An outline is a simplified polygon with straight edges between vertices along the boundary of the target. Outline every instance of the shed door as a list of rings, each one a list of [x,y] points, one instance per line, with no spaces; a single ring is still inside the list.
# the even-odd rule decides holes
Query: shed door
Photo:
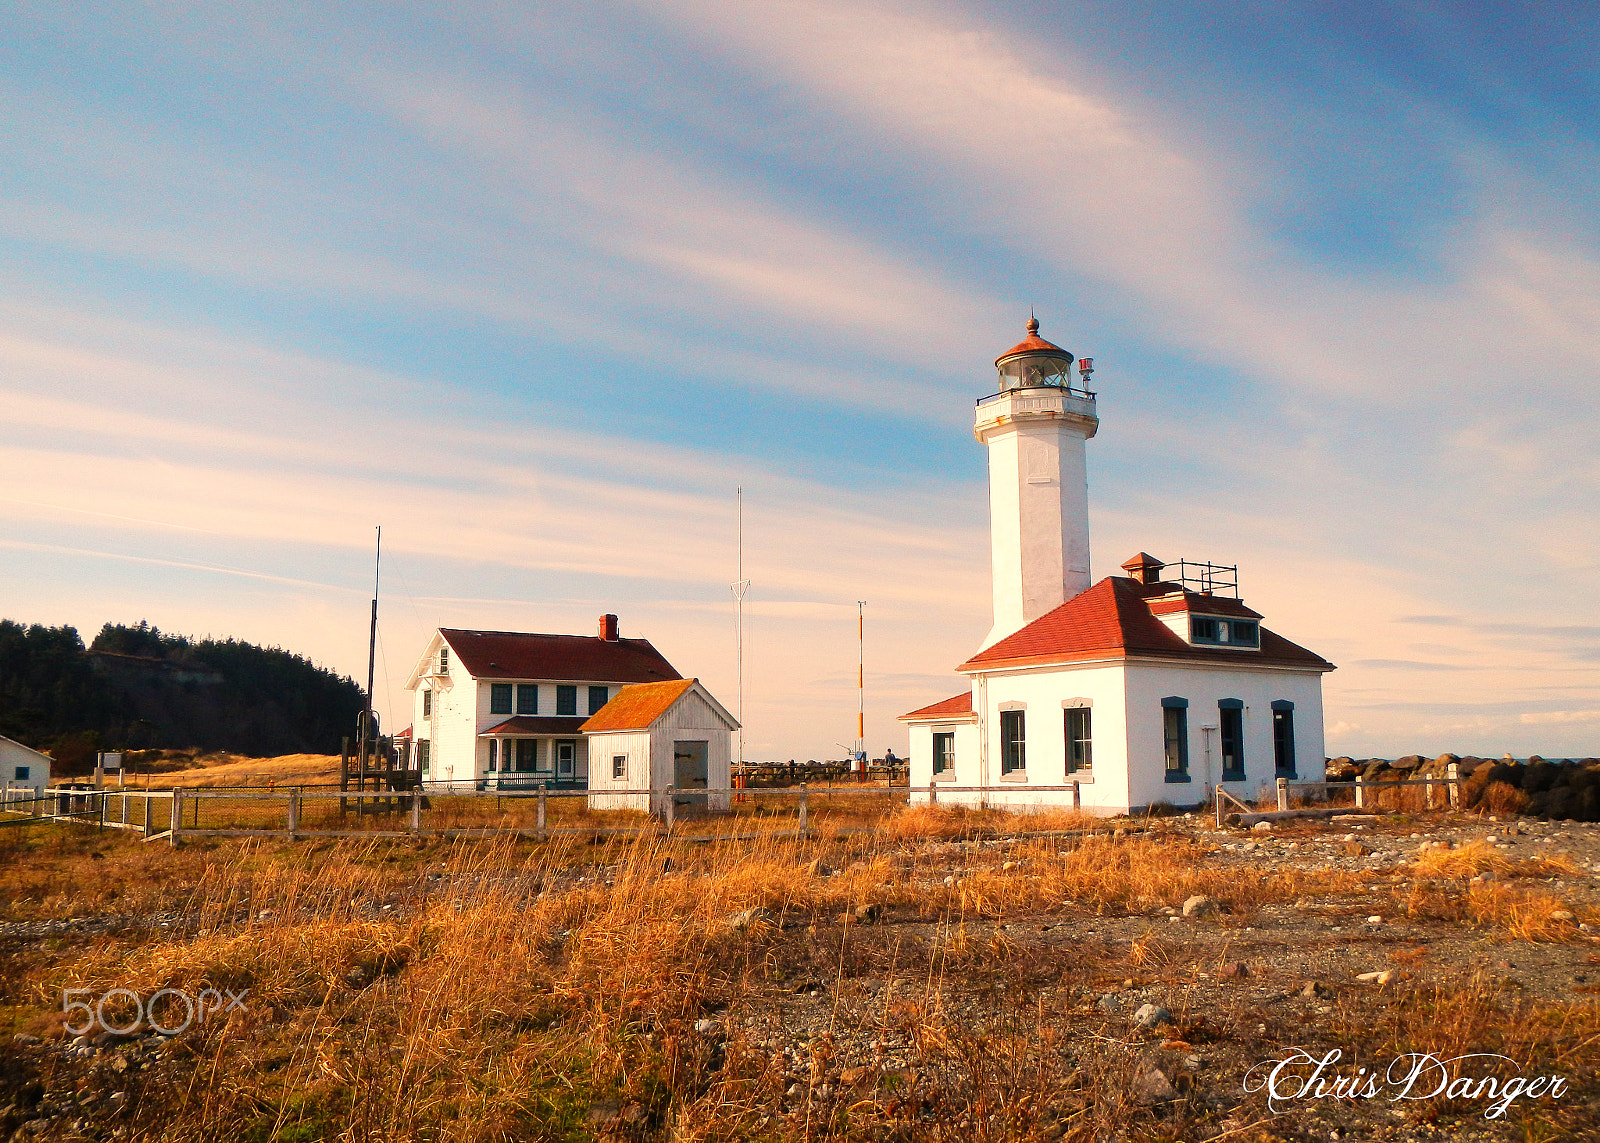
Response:
[[[705,790],[708,784],[708,765],[709,743],[705,741],[674,741],[674,771],[675,805],[705,806],[707,794],[693,792]]]

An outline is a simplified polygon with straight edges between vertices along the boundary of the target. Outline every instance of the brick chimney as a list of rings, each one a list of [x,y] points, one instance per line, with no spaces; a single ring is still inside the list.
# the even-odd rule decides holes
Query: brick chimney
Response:
[[[599,617],[598,624],[598,637],[603,641],[612,642],[619,641],[620,637],[618,631],[618,616],[614,614],[604,614]]]
[[[1139,552],[1120,565],[1135,581],[1143,585],[1158,583],[1165,564],[1147,553]]]

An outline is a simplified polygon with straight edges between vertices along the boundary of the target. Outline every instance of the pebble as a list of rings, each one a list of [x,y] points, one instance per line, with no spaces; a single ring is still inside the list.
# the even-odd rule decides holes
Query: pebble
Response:
[[[1171,1012],[1154,1004],[1146,1003],[1137,1010],[1132,1018],[1135,1023],[1147,1028],[1155,1028],[1163,1024],[1173,1023]]]
[[[1178,1098],[1178,1093],[1166,1075],[1158,1068],[1152,1066],[1140,1075],[1134,1087],[1139,1102],[1148,1105],[1172,1100]]]
[[[725,921],[734,932],[743,932],[759,927],[777,927],[777,917],[766,907],[755,907],[729,915]]]

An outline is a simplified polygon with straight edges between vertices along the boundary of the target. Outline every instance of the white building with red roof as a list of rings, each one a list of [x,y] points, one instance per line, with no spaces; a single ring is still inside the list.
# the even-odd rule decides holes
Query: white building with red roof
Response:
[[[1281,777],[1321,776],[1324,752],[1321,678],[1334,664],[1271,631],[1237,595],[1236,568],[1181,562],[1170,566],[1142,551],[1122,565],[1125,574],[1090,584],[1085,445],[1098,428],[1096,394],[1086,388],[1092,364],[1085,358],[1073,384],[1073,355],[1041,338],[1034,319],[1027,339],[997,359],[1002,391],[978,402],[974,435],[989,448],[994,624],[979,651],[955,669],[969,678],[964,692],[901,716],[910,731],[910,775],[915,797],[931,784],[952,787],[940,800],[1020,805],[1069,803],[1074,782],[1084,809],[1111,815],[1165,802],[1181,805],[1205,802],[1218,784],[1242,798]]]
[[[429,785],[470,785],[487,788],[585,788],[590,775],[589,750],[581,727],[627,685],[679,680],[681,676],[646,639],[620,637],[616,615],[601,615],[597,636],[585,636],[438,628],[406,684],[413,694],[412,755]]]

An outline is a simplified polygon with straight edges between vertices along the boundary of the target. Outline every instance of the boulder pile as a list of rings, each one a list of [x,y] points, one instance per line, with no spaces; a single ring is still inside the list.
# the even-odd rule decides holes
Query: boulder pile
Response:
[[[1536,755],[1520,760],[1507,756],[1499,760],[1445,753],[1431,759],[1416,754],[1390,759],[1329,758],[1326,762],[1326,781],[1353,782],[1359,775],[1368,784],[1447,777],[1450,764],[1457,764],[1462,780],[1462,808],[1483,808],[1495,813],[1520,814],[1557,820],[1600,821],[1600,758],[1548,760]]]

